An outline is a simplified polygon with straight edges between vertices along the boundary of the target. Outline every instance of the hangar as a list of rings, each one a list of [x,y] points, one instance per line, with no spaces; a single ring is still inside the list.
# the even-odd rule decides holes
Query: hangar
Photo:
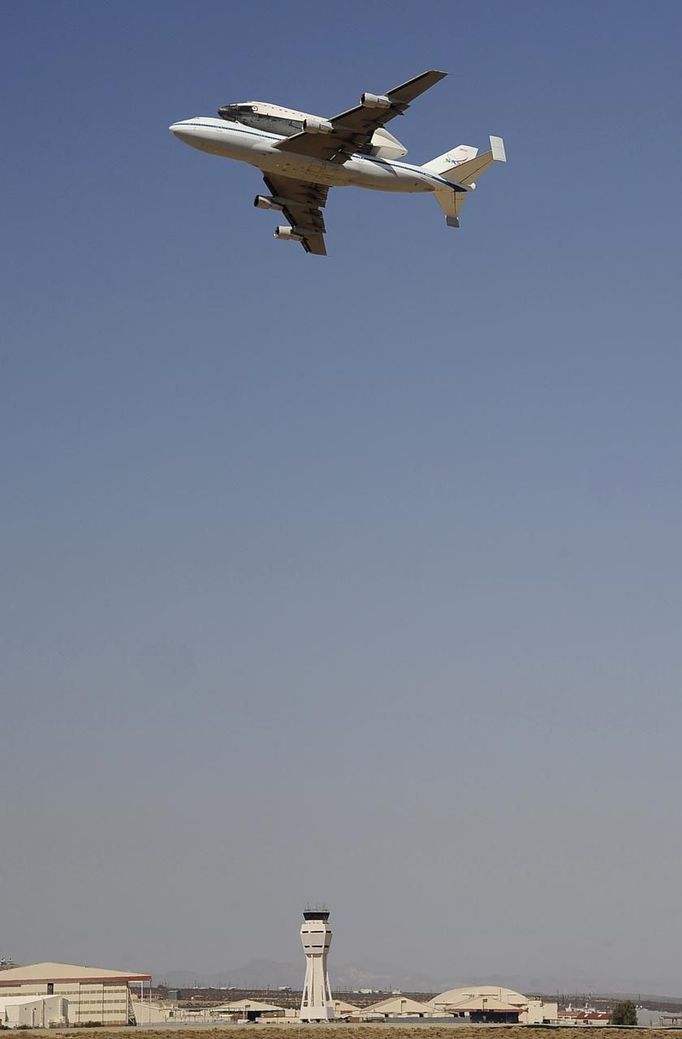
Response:
[[[136,1024],[129,983],[143,985],[151,982],[151,975],[60,963],[44,962],[25,966],[15,967],[0,972],[0,1001],[6,997],[31,997],[58,996],[67,1002],[68,1025],[78,1025],[93,1023],[111,1025]]]
[[[543,1024],[556,1023],[558,1016],[558,1003],[546,1003],[540,999],[526,996],[511,989],[499,986],[465,986],[449,990],[433,998],[430,1003],[436,1012],[467,1018],[472,1021],[487,1022],[534,1024]]]
[[[361,1012],[363,1017],[370,1018],[380,1018],[389,1019],[393,1018],[416,1017],[420,1018],[432,1016],[433,1012],[433,1007],[425,1003],[421,1003],[408,997],[397,994],[382,1001],[364,1008]]]

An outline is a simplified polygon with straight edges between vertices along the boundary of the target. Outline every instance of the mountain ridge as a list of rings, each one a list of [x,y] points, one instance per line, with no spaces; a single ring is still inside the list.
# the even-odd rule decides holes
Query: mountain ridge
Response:
[[[342,964],[330,964],[330,979],[332,991],[350,992],[365,988],[382,992],[397,990],[415,993],[437,993],[465,985],[490,985],[506,987],[528,994],[595,994],[619,996],[647,994],[646,998],[679,1003],[682,998],[666,994],[653,995],[656,988],[650,981],[637,983],[636,978],[620,984],[599,984],[599,980],[579,971],[567,971],[561,974],[503,974],[451,976],[431,974],[376,960]],[[155,983],[174,988],[190,988],[194,987],[275,990],[285,987],[300,991],[304,974],[302,963],[261,958],[221,971],[197,971],[177,969],[154,972]]]

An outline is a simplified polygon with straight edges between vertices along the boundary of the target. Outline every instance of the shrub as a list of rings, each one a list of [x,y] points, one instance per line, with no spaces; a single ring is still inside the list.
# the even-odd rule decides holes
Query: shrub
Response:
[[[637,1026],[637,1010],[634,1002],[628,1000],[615,1003],[612,1009],[610,1021],[611,1025],[628,1026]]]

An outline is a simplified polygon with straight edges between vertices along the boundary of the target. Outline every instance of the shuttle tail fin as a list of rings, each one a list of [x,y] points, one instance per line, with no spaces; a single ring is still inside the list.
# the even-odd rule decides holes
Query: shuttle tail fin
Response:
[[[422,168],[427,172],[442,176],[448,171],[468,160],[475,157],[478,153],[479,149],[475,147],[466,145],[458,145],[458,146],[424,164]]]

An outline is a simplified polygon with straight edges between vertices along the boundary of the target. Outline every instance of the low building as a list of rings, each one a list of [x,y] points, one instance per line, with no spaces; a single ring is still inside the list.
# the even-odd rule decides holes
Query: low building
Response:
[[[144,1025],[157,1024],[163,1023],[169,1020],[173,1020],[177,1013],[177,1005],[168,1001],[161,1001],[141,1000],[135,994],[131,994],[133,1010],[136,1024],[140,1026]]]
[[[62,997],[54,995],[44,996],[15,995],[13,996],[0,996],[0,1026],[7,1028],[43,1028],[63,1026],[68,1025],[68,1001]]]
[[[334,999],[335,1020],[339,1020],[357,1018],[362,1012],[360,1008],[343,1000],[338,999]]]
[[[564,1010],[560,1011],[558,1015],[558,1024],[568,1026],[607,1026],[610,1022],[610,1014],[606,1011],[597,1011],[594,1007],[574,1008],[569,1006]]]
[[[361,1013],[363,1018],[368,1019],[417,1018],[429,1017],[433,1015],[433,1007],[428,1004],[418,1002],[408,997],[396,995],[364,1008]]]
[[[285,1009],[282,1007],[249,999],[243,999],[210,1008],[210,1016],[226,1018],[236,1022],[241,1021],[255,1022],[261,1020],[267,1020],[285,1017]]]
[[[58,963],[46,962],[11,968],[0,972],[0,999],[13,996],[26,997],[60,996],[68,1002],[68,1025],[83,1025],[89,1023],[107,1025],[127,1025],[136,1023],[129,984],[139,984],[142,991],[145,983],[151,983],[151,975]]]
[[[520,1022],[527,1024],[556,1024],[558,1021],[558,1002],[554,1001],[549,1002],[538,998],[528,1000],[527,1010],[520,1015]]]

